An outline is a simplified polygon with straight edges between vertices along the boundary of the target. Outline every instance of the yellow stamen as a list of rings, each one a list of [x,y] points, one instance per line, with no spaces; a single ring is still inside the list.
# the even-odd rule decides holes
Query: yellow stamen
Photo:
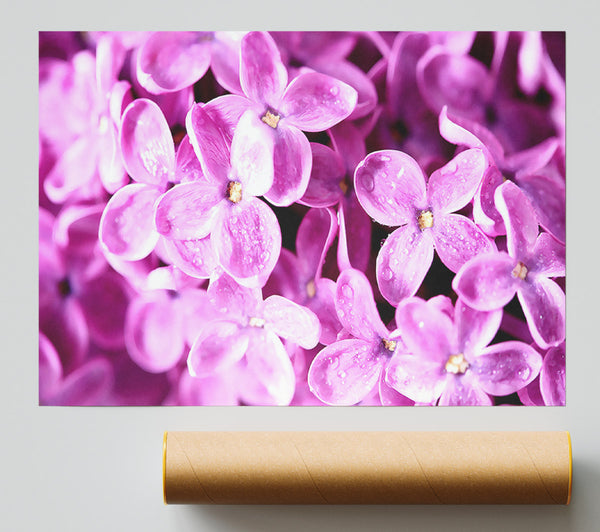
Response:
[[[265,322],[266,324],[265,319],[257,317],[251,317],[248,322],[249,326],[259,328],[264,328]]]
[[[385,349],[390,350],[388,351],[394,352],[398,343],[394,340],[388,340],[384,338],[383,340],[382,338],[382,343]]]
[[[313,298],[315,296],[316,292],[316,286],[314,280],[311,279],[306,285],[306,291],[309,298]]]
[[[233,203],[239,203],[242,198],[242,184],[236,181],[229,181],[227,188],[227,198]]]
[[[276,113],[271,112],[271,110],[267,109],[265,113],[261,118],[261,120],[269,126],[274,129],[276,128],[280,119],[280,116]]]
[[[419,215],[417,220],[420,229],[422,230],[426,228],[431,228],[433,225],[433,213],[429,210],[423,210]]]
[[[455,355],[451,355],[448,359],[445,366],[445,370],[449,373],[458,374],[464,374],[468,368],[470,366],[462,353],[460,353]]]
[[[517,264],[511,273],[512,276],[519,279],[524,280],[526,277],[528,273],[528,269],[527,268],[522,262],[518,262]]]
[[[348,184],[345,178],[343,180],[339,182],[339,188],[342,190],[343,194],[346,194],[349,188]]]

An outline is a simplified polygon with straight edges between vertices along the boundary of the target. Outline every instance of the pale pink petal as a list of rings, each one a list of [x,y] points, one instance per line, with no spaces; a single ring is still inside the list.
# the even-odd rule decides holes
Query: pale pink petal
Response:
[[[298,76],[290,83],[283,96],[279,109],[283,116],[283,120],[305,131],[313,132],[326,130],[349,116],[356,106],[357,98],[357,93],[355,89],[343,82],[330,76],[315,72],[308,72]]]
[[[468,306],[481,311],[488,311],[501,308],[513,298],[518,287],[520,279],[512,274],[518,261],[503,252],[480,255],[474,258],[463,266],[457,273],[452,283],[453,288],[459,296]]]
[[[111,364],[107,359],[101,358],[97,358],[86,363],[78,368],[67,376],[63,382],[59,392],[51,399],[50,404],[56,405],[75,406],[82,406],[103,405],[112,388],[114,380],[114,373]]]
[[[242,196],[261,196],[268,192],[273,183],[274,162],[273,164],[274,143],[273,134],[264,125],[253,110],[248,110],[240,119],[235,131],[231,146],[231,163],[232,171],[230,179],[242,183]]]
[[[244,92],[251,100],[275,107],[278,103],[287,85],[288,78],[287,70],[281,60],[280,54],[275,43],[270,35],[266,32],[251,32],[243,37],[241,44],[240,75],[240,83]]]
[[[178,148],[176,158],[176,165],[174,181],[184,183],[198,181],[210,182],[210,178],[207,178],[203,173],[202,168],[189,139],[187,134],[182,140]]]
[[[166,240],[165,245],[170,258],[175,266],[188,275],[200,279],[208,279],[214,273],[218,266],[218,261],[210,240],[210,235],[205,238],[181,240]]]
[[[531,97],[537,92],[543,82],[544,72],[542,56],[544,52],[544,46],[541,32],[527,31],[522,32],[522,40],[518,55],[518,75],[519,85],[525,94]]]
[[[454,319],[455,329],[457,333],[457,347],[460,352],[465,354],[469,359],[469,355],[478,353],[492,341],[499,329],[503,314],[501,309],[485,312],[475,310],[468,306],[460,299],[456,303],[454,314]]]
[[[490,406],[493,404],[492,400],[483,390],[475,379],[468,373],[461,375],[447,374],[446,379],[445,388],[441,396],[438,404],[441,406]]]
[[[245,324],[248,319],[256,314],[261,300],[261,295],[260,290],[243,287],[238,285],[236,281],[227,274],[224,274],[216,279],[212,280],[207,291],[211,304],[221,313],[231,319],[236,319]]]
[[[176,310],[174,300],[170,298],[167,291],[156,290],[132,301],[128,309],[125,324],[125,340],[128,353],[137,364],[146,371],[153,373],[160,373],[172,369],[182,358],[184,354],[184,342],[182,318]]]
[[[540,374],[540,389],[545,405],[562,406],[566,405],[565,382],[565,344],[563,343],[556,347],[549,349],[544,358]]]
[[[308,374],[308,381],[311,391],[323,402],[330,405],[353,405],[364,399],[377,384],[386,359],[371,341],[348,339],[335,342],[322,350],[315,358],[310,367]]]
[[[430,201],[430,206],[437,212],[449,213],[457,211],[466,205],[473,197],[482,179],[487,166],[487,161],[482,151],[478,149],[471,149],[460,153],[443,167],[432,174],[428,183],[428,194]]]
[[[140,82],[146,89],[153,93],[167,92],[180,90],[191,85],[201,78],[208,69],[210,62],[211,35],[195,32],[155,32],[145,43],[141,48],[138,56],[137,69],[137,75]]]
[[[441,260],[451,271],[456,272],[467,262],[478,255],[495,251],[496,246],[471,220],[464,216],[456,214],[446,214],[442,215],[435,213],[432,232],[436,250]]]
[[[188,113],[186,119],[186,128],[190,141],[199,160],[203,171],[207,179],[215,183],[227,184],[230,167],[230,150],[226,135],[226,131],[214,121],[210,114],[199,104],[195,104]]]
[[[154,228],[154,206],[155,202],[161,194],[161,190],[155,187],[141,183],[128,185],[119,190],[109,201],[104,211],[100,222],[99,237],[100,242],[108,252],[127,260],[139,260],[148,255],[154,248],[158,240],[159,235]]]
[[[337,335],[342,328],[342,326],[337,316],[335,304],[336,283],[329,279],[321,278],[315,282],[315,293],[314,297],[310,298],[306,304],[317,316],[321,325],[321,333],[319,342],[325,345],[329,345],[336,340]]]
[[[337,220],[334,212],[330,209],[321,209],[313,208],[308,211],[299,226],[296,238],[296,247],[299,266],[304,276],[313,279],[320,277],[326,254],[336,235],[337,231]]]
[[[249,342],[245,360],[246,364],[240,381],[238,393],[245,403],[257,405],[278,405],[282,406],[289,405],[294,395],[295,387],[295,375],[290,358],[279,338],[273,332],[264,330],[255,330],[249,335]]]
[[[293,127],[278,127],[274,148],[274,179],[272,187],[265,196],[271,203],[277,206],[288,206],[301,198],[306,191],[310,177],[312,165],[312,156],[309,142],[303,132]]]
[[[557,345],[565,339],[565,293],[554,281],[540,276],[529,282],[520,283],[517,293],[520,302],[533,338],[540,347],[545,348]]]
[[[249,109],[254,109],[259,116],[264,110],[261,105],[254,102],[245,97],[234,94],[227,94],[218,97],[204,104],[203,108],[224,133],[226,138],[227,142],[231,143],[235,129],[242,115]]]
[[[104,34],[98,41],[96,48],[96,76],[98,91],[102,96],[106,96],[113,86],[117,79],[125,58],[126,51],[120,41],[111,34]]]
[[[391,150],[382,150],[368,155],[356,169],[354,179],[356,194],[361,205],[370,216],[382,224],[390,226],[402,225],[413,221],[418,214],[417,210],[427,208],[426,199],[425,177],[417,162],[410,156],[402,152]]]
[[[240,83],[240,75],[239,71],[240,63],[240,51],[241,39],[244,33],[240,32],[223,31],[221,32],[215,32],[215,38],[212,44],[211,65],[211,69],[218,83],[229,92],[236,94],[241,94],[243,93]]]
[[[566,249],[565,245],[559,242],[548,233],[541,233],[537,239],[533,251],[533,256],[529,263],[531,272],[547,277],[564,277],[565,273]]]
[[[395,355],[388,365],[386,372],[386,383],[395,390],[413,401],[421,403],[431,403],[436,401],[444,390],[446,374],[441,363],[436,361],[428,360],[420,356],[410,355]]]
[[[415,404],[415,402],[397,391],[386,383],[385,376],[386,372],[382,372],[379,381],[379,396],[382,406],[411,406]]]
[[[502,216],[507,230],[507,246],[509,254],[516,259],[527,260],[534,246],[538,233],[538,224],[533,206],[522,190],[513,182],[507,181],[497,188],[495,194],[495,199],[496,207]]]
[[[415,294],[426,275],[433,260],[434,249],[431,231],[420,231],[408,225],[397,229],[388,236],[378,254],[376,265],[376,271],[378,286],[384,298],[393,305],[405,298]]]
[[[306,349],[311,349],[317,345],[320,335],[320,324],[316,315],[310,310],[278,295],[272,295],[265,300],[262,312],[262,314],[268,325],[269,330],[271,330],[280,337],[293,342]]]
[[[116,125],[120,124],[122,115],[127,106],[131,103],[133,99],[131,93],[131,84],[126,81],[116,81],[113,86],[110,94],[109,105],[109,113],[112,120]]]
[[[522,342],[510,341],[493,345],[482,350],[479,355],[470,361],[469,371],[476,375],[477,382],[486,393],[496,396],[504,396],[515,392],[531,383],[538,374],[542,365],[542,357],[534,348]]]
[[[222,318],[218,310],[212,305],[207,291],[201,289],[189,288],[180,292],[177,307],[182,316],[184,327],[184,335],[187,345],[191,346],[202,330],[205,324],[216,319]]]
[[[190,374],[197,377],[207,377],[221,371],[225,371],[239,361],[245,354],[249,344],[249,337],[238,324],[227,320],[215,320],[206,324],[201,333],[196,339],[190,350],[187,363]]]
[[[125,167],[130,176],[138,182],[163,186],[173,177],[175,164],[175,155],[173,139],[167,122],[159,106],[151,100],[141,98],[136,100],[129,105],[125,111],[122,118],[119,138]]]
[[[106,191],[112,194],[127,183],[129,180],[126,174],[118,142],[118,134],[117,127],[113,124],[108,122],[108,117],[103,117],[107,122],[103,127],[107,128],[96,137],[98,148],[98,172],[102,183]]]
[[[364,274],[358,270],[346,269],[340,275],[337,280],[335,304],[338,317],[343,326],[354,336],[361,339],[378,341],[383,338],[387,339],[389,334],[379,315],[374,299],[370,283]]]
[[[494,197],[496,189],[504,182],[504,178],[498,168],[492,164],[486,171],[483,177],[480,188],[475,195],[473,203],[473,218],[475,223],[487,234],[493,237],[502,234],[507,234],[502,217],[496,208]]]
[[[183,371],[179,380],[178,387],[179,404],[186,406],[236,406],[239,404],[235,382],[229,374],[224,374],[201,378],[191,376],[188,371]]]
[[[308,186],[305,193],[298,202],[311,207],[324,207],[331,206],[337,203],[343,195],[342,182],[346,174],[343,162],[340,156],[330,148],[322,144],[316,143],[310,143],[312,155],[312,169]]]
[[[158,232],[169,239],[179,240],[200,239],[208,235],[212,228],[214,219],[218,210],[217,206],[220,202],[225,201],[226,189],[219,184],[194,181],[177,185],[164,194],[157,203],[155,211],[155,225]]]

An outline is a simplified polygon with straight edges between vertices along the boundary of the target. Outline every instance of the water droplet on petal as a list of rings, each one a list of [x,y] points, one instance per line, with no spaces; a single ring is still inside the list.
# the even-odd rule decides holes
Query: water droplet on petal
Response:
[[[365,172],[362,176],[362,178],[361,183],[365,190],[369,192],[373,190],[374,188],[374,180],[372,174]]]
[[[352,298],[354,294],[353,290],[351,286],[347,284],[346,284],[342,286],[342,294],[347,298]]]
[[[381,274],[384,281],[389,281],[391,280],[393,276],[393,272],[392,271],[389,267],[384,267],[381,273]]]

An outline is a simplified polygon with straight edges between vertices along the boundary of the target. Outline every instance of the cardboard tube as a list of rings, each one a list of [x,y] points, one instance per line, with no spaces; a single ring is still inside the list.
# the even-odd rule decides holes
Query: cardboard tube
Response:
[[[572,468],[570,437],[568,432],[166,432],[164,438],[163,465],[163,482],[165,503],[220,504],[568,504],[570,499]]]

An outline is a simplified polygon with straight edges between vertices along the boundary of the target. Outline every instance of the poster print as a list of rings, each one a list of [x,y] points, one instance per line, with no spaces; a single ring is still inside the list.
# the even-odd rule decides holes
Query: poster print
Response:
[[[559,32],[253,32],[39,32],[39,403],[52,405],[565,405],[565,33]]]

